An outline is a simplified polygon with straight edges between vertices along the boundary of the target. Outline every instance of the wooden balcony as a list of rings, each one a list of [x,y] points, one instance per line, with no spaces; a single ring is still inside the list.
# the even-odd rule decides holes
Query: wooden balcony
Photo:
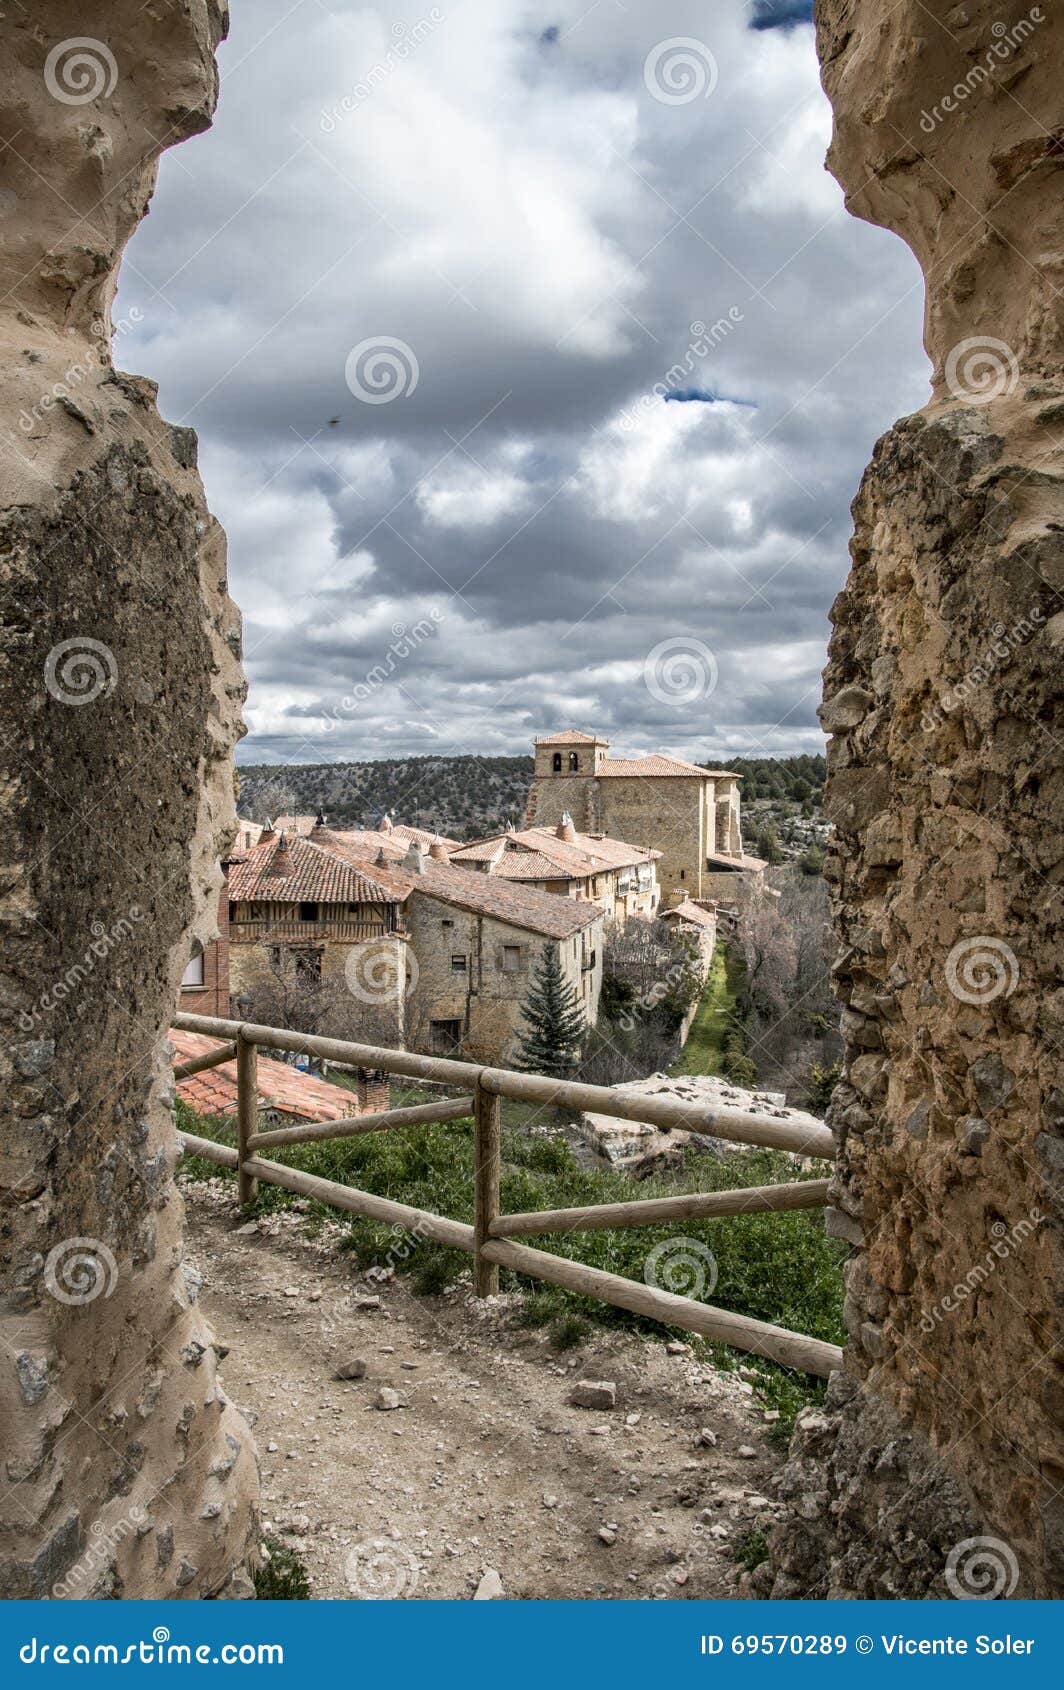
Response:
[[[228,936],[231,943],[285,943],[334,941],[353,942],[389,937],[389,931],[382,922],[351,917],[317,921],[283,918],[266,918],[229,923]],[[394,929],[391,936],[399,936]]]

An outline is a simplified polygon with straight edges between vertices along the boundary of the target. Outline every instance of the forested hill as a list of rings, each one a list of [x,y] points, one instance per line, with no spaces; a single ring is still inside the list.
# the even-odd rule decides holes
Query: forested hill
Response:
[[[353,763],[293,765],[247,765],[240,769],[239,813],[255,820],[287,813],[325,813],[333,826],[373,827],[387,810],[398,820],[434,829],[452,837],[471,838],[504,827],[510,819],[521,826],[533,770],[531,757],[416,757]],[[824,776],[824,757],[802,756],[783,759],[713,759],[708,766],[733,768],[743,776],[743,799],[783,798],[820,805]]]
[[[257,821],[284,813],[325,813],[331,826],[374,827],[384,812],[405,823],[430,828],[450,837],[473,838],[504,826],[510,820],[522,825],[534,763],[531,757],[465,757],[415,757],[352,763],[293,765],[250,765],[239,768],[239,813]]]

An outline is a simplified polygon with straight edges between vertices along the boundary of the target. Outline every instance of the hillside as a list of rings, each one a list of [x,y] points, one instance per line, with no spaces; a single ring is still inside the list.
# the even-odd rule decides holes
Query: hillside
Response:
[[[473,838],[501,827],[511,820],[521,825],[533,769],[531,756],[481,758],[469,755],[453,757],[416,757],[355,763],[295,765],[250,765],[239,768],[239,814],[260,821],[269,815],[324,811],[332,825],[373,828],[386,810],[405,823],[431,828],[451,837]]]
[[[505,826],[510,819],[521,825],[533,769],[531,757],[464,757],[416,757],[349,763],[293,765],[249,765],[239,768],[239,814],[258,821],[277,814],[324,811],[333,825],[373,827],[386,810],[406,823],[433,828],[450,837],[473,838]],[[821,803],[825,766],[823,757],[798,756],[782,759],[714,759],[709,766],[734,768],[743,778],[743,802],[747,807],[754,799],[768,800],[771,819],[778,822],[789,806],[806,804],[813,811]]]

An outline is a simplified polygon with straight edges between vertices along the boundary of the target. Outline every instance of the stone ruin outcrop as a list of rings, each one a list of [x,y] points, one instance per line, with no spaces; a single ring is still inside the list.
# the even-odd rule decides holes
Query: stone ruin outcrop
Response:
[[[118,372],[112,360],[110,315],[122,250],[147,209],[161,150],[209,126],[218,88],[213,52],[227,25],[220,0],[145,5],[142,0],[43,0],[5,11],[0,79],[0,333],[3,344],[3,434],[0,453],[3,760],[3,1123],[0,1127],[3,1478],[0,1487],[0,1595],[12,1597],[249,1595],[246,1566],[258,1488],[250,1429],[224,1395],[212,1335],[196,1305],[197,1275],[182,1262],[182,1206],[172,1179],[176,1154],[165,1033],[192,935],[209,936],[218,893],[218,861],[235,825],[230,757],[243,699],[238,617],[227,595],[224,537],[205,507],[192,431],[161,420],[152,382]]]
[[[897,231],[919,259],[926,281],[926,346],[933,365],[931,401],[880,440],[855,502],[851,576],[836,604],[822,718],[831,735],[827,807],[837,830],[831,861],[847,1060],[831,1114],[841,1147],[828,1228],[848,1243],[847,1361],[824,1406],[799,1422],[783,1489],[794,1513],[774,1538],[775,1595],[1048,1597],[1064,1588],[1064,1355],[1060,1342],[1064,999],[1060,988],[1062,767],[1059,681],[1064,643],[1060,568],[1064,535],[1064,143],[1059,102],[1064,73],[1064,12],[1050,5],[1013,15],[990,0],[817,0],[818,51],[836,122],[828,160],[854,214]]]

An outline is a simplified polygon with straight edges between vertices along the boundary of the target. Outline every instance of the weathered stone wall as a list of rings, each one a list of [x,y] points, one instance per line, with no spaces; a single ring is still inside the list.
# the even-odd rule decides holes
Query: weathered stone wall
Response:
[[[3,1022],[0,1153],[2,1347],[0,1395],[5,1481],[0,1513],[3,1596],[191,1596],[247,1593],[246,1560],[258,1486],[250,1431],[220,1385],[211,1335],[196,1305],[197,1276],[182,1263],[182,1209],[172,1178],[176,1151],[164,1037],[192,938],[212,935],[221,858],[234,825],[230,756],[242,700],[238,619],[225,591],[225,539],[205,508],[192,433],[161,421],[151,382],[117,373],[111,361],[109,320],[121,250],[148,206],[159,150],[208,126],[217,94],[213,50],[226,25],[216,0],[147,7],[137,0],[44,0],[6,14],[0,87],[4,180],[0,281],[4,427],[0,466],[2,794],[5,928],[0,971]]]
[[[408,1041],[412,1049],[431,1050],[431,1021],[452,1019],[461,1021],[465,1030],[461,1053],[466,1059],[504,1066],[511,1061],[526,1027],[520,1008],[534,979],[544,942],[556,945],[565,977],[576,993],[590,1026],[597,1018],[603,968],[603,923],[597,921],[575,937],[561,941],[549,940],[494,918],[470,912],[416,890],[408,902],[406,916],[417,966],[408,1011]],[[503,969],[503,947],[520,947],[520,968],[514,973]],[[451,955],[465,955],[468,960],[464,973],[451,970]],[[595,966],[585,970],[581,964],[585,951],[595,950]]]
[[[1044,1597],[1064,1590],[1064,1354],[1061,1349],[1062,1001],[1058,974],[1061,932],[1061,537],[1064,533],[1062,148],[1059,97],[1064,74],[1064,11],[1035,7],[1018,31],[993,1],[819,0],[818,45],[836,124],[829,160],[855,214],[898,231],[919,258],[927,281],[926,344],[933,366],[933,400],[882,438],[855,502],[851,576],[836,605],[822,719],[831,735],[827,805],[837,830],[831,861],[848,1061],[831,1113],[841,1146],[828,1229],[849,1242],[846,1374],[798,1429],[784,1490],[796,1513],[775,1539],[776,1595],[938,1596],[968,1593]]]

